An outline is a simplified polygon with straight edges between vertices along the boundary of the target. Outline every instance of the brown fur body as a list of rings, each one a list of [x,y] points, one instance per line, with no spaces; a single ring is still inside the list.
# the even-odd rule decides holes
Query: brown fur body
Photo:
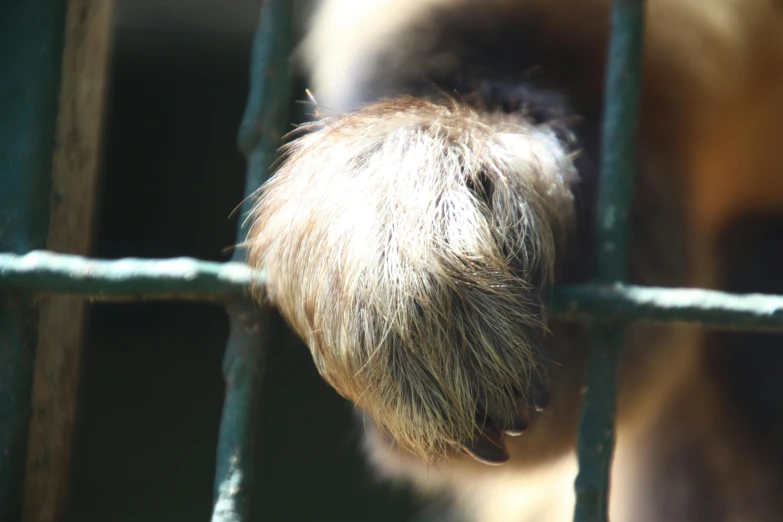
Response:
[[[546,320],[540,302],[549,281],[580,283],[593,277],[593,236],[597,154],[609,2],[601,0],[425,0],[326,0],[319,6],[300,52],[324,117],[289,147],[287,160],[262,191],[250,236],[250,262],[268,271],[270,298],[310,347],[320,372],[335,388],[367,412],[367,453],[384,476],[409,480],[428,491],[448,491],[472,521],[570,520],[573,510],[574,448],[588,338],[581,326]],[[783,113],[783,8],[770,0],[649,0],[634,211],[632,221],[631,282],[644,285],[721,287],[711,245],[722,225],[745,206],[783,201],[783,172],[777,160],[773,128]],[[629,329],[621,360],[617,447],[613,467],[611,515],[614,521],[780,520],[783,509],[775,495],[765,493],[772,471],[724,406],[720,386],[706,370],[702,332],[696,327],[636,325]],[[484,461],[509,461],[501,466],[486,466],[460,451]]]

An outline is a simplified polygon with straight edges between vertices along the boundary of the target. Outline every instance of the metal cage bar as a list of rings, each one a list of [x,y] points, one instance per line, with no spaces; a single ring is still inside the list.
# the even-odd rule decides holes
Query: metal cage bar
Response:
[[[263,272],[257,273],[244,263],[235,262],[223,263],[203,261],[190,258],[101,260],[44,251],[34,251],[23,255],[0,253],[0,289],[38,293],[78,295],[93,301],[157,300],[164,299],[224,301],[235,295],[243,295],[251,285],[263,286],[265,279]],[[642,287],[637,285],[592,283],[572,286],[561,285],[553,288],[548,304],[552,316],[582,320],[670,322],[695,323],[715,329],[730,330],[783,332],[783,296],[759,294],[736,294],[703,289]]]
[[[230,332],[223,363],[226,390],[219,436],[215,482],[215,499],[212,517],[212,522],[242,522],[250,520],[251,498],[253,487],[253,452],[256,435],[256,400],[259,394],[263,367],[264,345],[268,331],[268,310],[258,310],[248,295],[236,295],[228,301],[227,310],[230,320]],[[267,178],[288,123],[290,90],[289,54],[291,35],[291,2],[287,0],[264,0],[261,5],[258,24],[252,50],[249,97],[239,134],[239,143],[247,161],[245,196],[237,232],[238,246],[231,260],[237,263],[244,261],[246,253],[242,244],[246,241],[247,231],[245,219],[253,204],[252,195]]]
[[[32,249],[46,247],[50,215],[51,173],[65,22],[65,3],[58,0],[11,0],[3,4],[2,18],[8,20],[0,31],[0,120],[0,229],[0,251],[23,253]],[[31,396],[38,327],[38,313],[30,296],[3,292],[0,296],[0,521],[16,522],[21,515],[21,500],[31,406]]]
[[[608,53],[601,141],[601,151],[597,209],[597,281],[606,284],[626,282],[628,273],[629,241],[629,221],[635,181],[636,136],[642,69],[644,14],[645,0],[614,0],[612,7],[611,32]],[[591,344],[588,357],[586,389],[582,401],[579,425],[577,452],[579,469],[575,482],[576,500],[574,522],[603,522],[608,520],[610,471],[615,440],[615,418],[617,387],[617,367],[624,331],[624,323],[617,321],[608,323],[591,321]]]

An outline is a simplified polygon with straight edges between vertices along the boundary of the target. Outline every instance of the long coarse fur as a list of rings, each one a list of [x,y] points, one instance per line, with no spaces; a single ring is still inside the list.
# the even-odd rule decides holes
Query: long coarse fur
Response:
[[[573,213],[570,186],[575,179],[572,155],[547,124],[534,125],[521,114],[482,113],[450,99],[434,102],[401,96],[318,122],[288,147],[284,165],[264,187],[252,216],[249,250],[251,263],[267,268],[270,297],[309,346],[319,371],[340,393],[361,405],[390,436],[405,448],[429,460],[444,455],[452,444],[474,441],[485,428],[502,430],[514,424],[521,398],[535,403],[543,391],[540,292],[554,272],[555,241],[562,239]]]

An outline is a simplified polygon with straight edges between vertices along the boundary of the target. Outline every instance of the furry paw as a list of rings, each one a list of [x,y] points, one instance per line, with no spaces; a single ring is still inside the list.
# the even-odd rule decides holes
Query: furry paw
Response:
[[[380,429],[406,449],[431,462],[456,447],[482,461],[499,464],[508,459],[501,437],[523,433],[533,412],[547,406],[548,392],[544,368],[542,289],[552,278],[556,245],[572,220],[573,202],[569,184],[576,178],[571,156],[549,126],[532,124],[520,114],[483,113],[449,100],[436,103],[405,97],[377,103],[341,117],[320,120],[290,145],[280,171],[261,189],[248,241],[250,263],[267,271],[269,297],[308,345],[321,375],[340,393],[370,413]]]

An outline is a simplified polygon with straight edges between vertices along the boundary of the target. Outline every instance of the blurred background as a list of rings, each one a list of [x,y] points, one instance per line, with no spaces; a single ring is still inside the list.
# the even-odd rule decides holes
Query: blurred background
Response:
[[[216,261],[228,261],[234,241],[237,217],[231,213],[243,198],[244,161],[236,146],[236,134],[247,96],[249,51],[260,4],[255,0],[116,0],[116,31],[107,122],[107,134],[95,256],[106,258],[189,256]],[[229,324],[222,308],[208,303],[95,304],[85,354],[68,519],[80,522],[145,522],[208,521],[211,514],[218,428],[223,398],[221,363]],[[261,399],[254,519],[269,521],[409,521],[412,507],[408,493],[376,482],[357,449],[361,428],[354,422],[352,407],[319,379],[308,352],[275,315]],[[294,94],[303,99],[305,86],[298,86]]]

